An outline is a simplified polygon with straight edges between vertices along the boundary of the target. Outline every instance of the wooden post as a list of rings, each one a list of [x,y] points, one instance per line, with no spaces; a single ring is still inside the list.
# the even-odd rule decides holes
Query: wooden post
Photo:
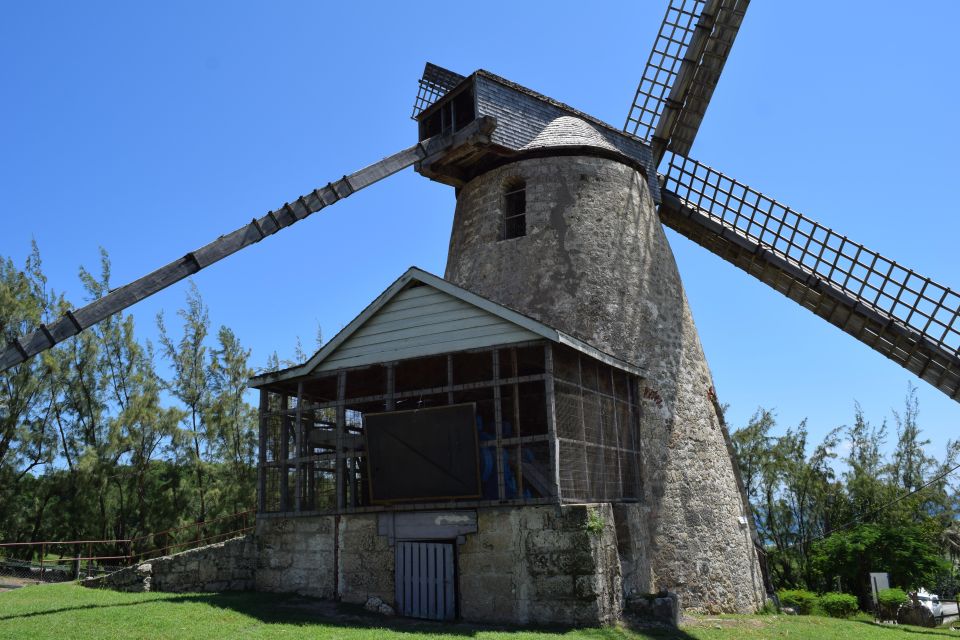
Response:
[[[560,465],[561,461],[556,421],[556,412],[554,380],[553,346],[548,342],[545,346],[545,368],[546,374],[545,389],[548,429],[548,434],[550,441],[550,465],[552,485],[551,490],[558,501],[562,500],[560,481]]]
[[[617,481],[616,485],[619,489],[614,496],[606,496],[610,499],[623,499],[623,486],[622,461],[623,451],[619,420],[618,399],[616,391],[616,382],[614,376],[614,368],[607,366],[611,386],[612,402],[612,416],[616,441],[614,444],[616,450],[617,470]],[[624,375],[621,371],[618,375]]]
[[[583,464],[584,475],[583,484],[581,488],[582,492],[577,498],[586,501],[593,497],[590,493],[591,489],[591,485],[588,450],[586,444],[587,440],[586,433],[585,409],[584,404],[585,400],[584,395],[582,364],[583,357],[579,353],[577,354],[579,403],[580,417],[580,433],[582,438]]]
[[[499,382],[499,352],[495,349],[492,350],[493,368],[494,394],[495,422],[495,452],[496,468],[498,487],[498,499],[503,500],[505,495],[504,479],[502,459],[502,421],[501,392]]]
[[[266,389],[260,389],[259,418],[259,434],[258,469],[257,492],[257,512],[261,513],[265,512],[266,498],[265,494],[266,490],[266,449],[267,443],[266,432],[268,405],[268,393]]]
[[[337,510],[342,511],[345,507],[345,481],[346,471],[344,445],[344,437],[346,416],[345,397],[346,372],[340,370],[338,377],[336,432],[335,441],[336,445],[335,472],[335,480],[337,504]]]
[[[387,365],[387,387],[386,392],[387,396],[386,405],[386,411],[393,411],[395,408],[395,363],[391,363]]]
[[[41,543],[40,566],[40,570],[39,575],[41,583],[43,580],[44,571],[45,549],[45,543]]]
[[[285,392],[281,394],[281,417],[280,450],[279,456],[281,465],[280,482],[280,511],[285,512],[290,510],[289,497],[289,441],[290,421],[288,413],[288,397]]]
[[[305,454],[304,451],[305,431],[302,418],[303,414],[303,382],[299,381],[297,387],[297,403],[295,423],[296,449],[295,476],[295,496],[294,511],[300,512],[303,499],[303,484],[302,480],[303,472],[302,459]]]
[[[632,447],[635,453],[633,457],[637,469],[633,488],[636,493],[638,499],[642,498],[643,486],[643,480],[642,475],[644,471],[642,456],[642,418],[641,399],[639,388],[640,379],[630,374],[627,379],[627,385],[629,412],[630,430]]]
[[[519,385],[515,380],[511,386],[513,398],[513,414],[512,418],[513,424],[513,430],[512,437],[519,438],[525,433],[521,430],[520,417],[520,410],[519,406],[520,402]],[[523,486],[522,457],[522,444],[519,444],[513,449],[516,453],[515,467],[514,471],[517,495],[514,498],[522,498]],[[515,379],[519,374],[517,350],[515,347],[510,349],[510,355],[512,363],[512,371]]]
[[[447,401],[448,405],[454,404],[454,394],[452,389],[454,382],[453,357],[452,354],[447,354]]]

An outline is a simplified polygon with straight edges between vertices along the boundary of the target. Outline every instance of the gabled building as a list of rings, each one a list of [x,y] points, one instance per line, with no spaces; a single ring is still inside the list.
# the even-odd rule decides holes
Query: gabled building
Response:
[[[305,364],[251,379],[261,393],[258,544],[263,548],[256,575],[257,588],[300,592],[361,603],[377,597],[406,615],[442,619],[592,623],[615,621],[621,613],[624,581],[637,580],[646,569],[637,506],[642,494],[639,381],[643,372],[579,339],[413,267]]]

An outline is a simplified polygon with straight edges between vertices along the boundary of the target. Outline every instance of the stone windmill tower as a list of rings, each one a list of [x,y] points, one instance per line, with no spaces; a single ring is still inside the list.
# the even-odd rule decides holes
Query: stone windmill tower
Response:
[[[645,175],[583,119],[562,115],[549,123],[514,160],[473,177],[459,189],[445,279],[564,330],[605,352],[636,365],[644,372],[641,427],[643,507],[638,515],[648,529],[644,539],[631,542],[646,546],[648,564],[645,591],[654,592],[660,584],[681,592],[685,604],[748,611],[756,606],[761,576],[747,526],[748,508],[742,501],[713,392],[712,381],[674,259],[661,225]],[[524,189],[524,230],[511,229],[511,200],[518,189]]]
[[[417,116],[424,137],[442,120],[456,124],[458,104],[477,103],[479,114],[510,125],[515,110],[523,114],[522,124],[509,130],[498,126],[483,143],[456,149],[416,168],[424,175],[457,187],[457,203],[444,279],[560,329],[643,370],[641,419],[643,507],[637,514],[647,531],[629,542],[644,547],[642,591],[656,591],[662,584],[680,592],[686,606],[751,611],[762,601],[762,578],[748,524],[749,510],[742,497],[709,372],[673,256],[657,214],[658,189],[648,149],[631,146],[631,141],[601,122],[483,70],[461,80],[430,64],[424,73],[427,79],[447,78],[457,83],[445,96]],[[561,492],[579,493],[583,479],[572,472],[561,480]],[[561,448],[561,474],[568,463]]]
[[[668,589],[679,594],[684,607],[714,611],[750,611],[762,604],[764,584],[747,512],[707,366],[662,223],[726,259],[953,397],[960,400],[960,296],[687,156],[748,4],[748,0],[671,0],[623,130],[483,70],[466,77],[428,63],[414,107],[420,142],[369,167],[330,183],[11,344],[0,356],[0,371],[9,368],[141,299],[406,167],[457,189],[457,203],[444,279],[411,268],[306,364],[253,379],[261,394],[260,480],[256,570],[244,584],[358,601],[375,594],[413,615],[527,621],[610,622],[634,594]],[[415,585],[432,585],[427,598]]]

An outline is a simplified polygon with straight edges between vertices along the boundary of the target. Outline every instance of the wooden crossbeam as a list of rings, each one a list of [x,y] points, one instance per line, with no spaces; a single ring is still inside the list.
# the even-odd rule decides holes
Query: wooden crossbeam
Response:
[[[454,134],[440,135],[428,139],[289,202],[240,228],[128,284],[111,291],[106,295],[81,308],[69,312],[49,326],[42,325],[30,334],[11,342],[0,355],[0,373],[51,347],[214,263],[290,226],[362,189],[418,162],[430,162],[455,146],[477,137],[488,135],[496,125],[492,118],[480,118]]]

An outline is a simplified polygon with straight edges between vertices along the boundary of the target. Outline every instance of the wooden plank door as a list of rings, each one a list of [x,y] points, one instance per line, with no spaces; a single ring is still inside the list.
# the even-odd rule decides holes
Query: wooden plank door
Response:
[[[397,541],[395,548],[396,558],[395,581],[396,601],[401,615],[410,617],[437,620],[453,620],[456,615],[454,555],[454,544],[450,542],[431,542]]]

